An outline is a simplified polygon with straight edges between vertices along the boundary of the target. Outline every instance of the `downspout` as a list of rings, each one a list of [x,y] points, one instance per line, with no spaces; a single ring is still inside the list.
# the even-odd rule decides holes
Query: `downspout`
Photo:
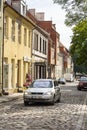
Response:
[[[3,36],[2,49],[2,94],[4,94],[3,81],[4,76],[3,78],[4,72],[4,67],[3,69],[4,63],[4,13],[5,9],[7,6],[6,4],[5,7],[3,2]]]

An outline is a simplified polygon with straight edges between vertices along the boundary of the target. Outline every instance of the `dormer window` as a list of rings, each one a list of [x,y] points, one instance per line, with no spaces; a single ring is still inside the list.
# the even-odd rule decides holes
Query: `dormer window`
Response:
[[[22,0],[21,1],[21,13],[22,15],[26,15],[26,3]]]
[[[26,2],[23,0],[12,0],[11,3],[13,8],[17,10],[20,14],[25,15],[26,15]]]
[[[24,5],[22,5],[22,14],[25,15],[26,13],[26,9]]]

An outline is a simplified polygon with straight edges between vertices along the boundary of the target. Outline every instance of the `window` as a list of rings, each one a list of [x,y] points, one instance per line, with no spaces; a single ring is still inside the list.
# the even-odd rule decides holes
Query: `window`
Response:
[[[30,29],[28,32],[28,45],[30,48]]]
[[[42,52],[44,53],[44,48],[45,50],[44,45],[44,38],[43,40],[43,46],[42,50],[43,48]]]
[[[35,81],[31,84],[30,88],[52,88],[52,82],[50,81]]]
[[[43,40],[42,38],[41,47],[41,51],[43,54]]]
[[[54,50],[50,51],[52,52],[52,59],[56,58],[54,56]]]
[[[42,40],[40,36],[40,38],[40,53],[41,51],[41,42]]]
[[[15,22],[16,21],[12,20],[12,24],[11,33],[11,37],[12,41],[15,41]]]
[[[34,36],[34,49],[37,50],[38,50],[38,34],[35,33]]]
[[[46,42],[47,41],[43,40],[43,53],[46,54]]]
[[[42,47],[41,52],[45,54],[46,54],[46,42],[43,38],[43,43],[41,49]]]
[[[21,43],[21,25],[22,24],[18,23],[18,42]]]
[[[44,51],[46,55],[47,53],[46,42],[46,40],[44,44],[45,44],[44,47],[45,45],[44,49],[45,47]]]
[[[24,29],[24,44],[26,47],[27,35],[27,31],[25,27]]]
[[[22,4],[21,6],[22,8],[22,15],[25,15],[26,13],[26,9],[25,5]]]
[[[54,81],[54,85],[55,87],[58,86],[58,81]]]
[[[4,18],[4,37],[7,38],[8,38],[8,19],[6,15]]]

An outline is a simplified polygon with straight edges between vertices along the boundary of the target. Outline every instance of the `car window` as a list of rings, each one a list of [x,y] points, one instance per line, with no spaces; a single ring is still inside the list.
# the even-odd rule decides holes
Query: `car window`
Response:
[[[81,76],[80,81],[87,81],[87,77],[82,77]]]
[[[37,81],[33,82],[30,86],[30,88],[51,88],[52,86],[52,82],[50,81]]]

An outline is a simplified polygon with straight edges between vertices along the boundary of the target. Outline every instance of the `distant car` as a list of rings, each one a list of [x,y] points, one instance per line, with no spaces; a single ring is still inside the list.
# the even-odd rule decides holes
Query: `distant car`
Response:
[[[70,82],[74,82],[74,78],[73,74],[69,73],[66,73],[65,72],[64,77],[66,80],[66,81]]]
[[[25,106],[29,104],[29,103],[36,102],[48,102],[54,105],[55,102],[59,102],[61,97],[61,93],[60,88],[58,84],[58,81],[51,79],[38,79],[33,82],[32,83],[29,87],[24,93],[23,95],[24,103]]]
[[[66,82],[65,78],[59,78],[58,81],[59,84],[66,84]]]
[[[78,90],[87,89],[87,77],[81,77],[79,80],[79,82],[77,86],[77,88]]]

